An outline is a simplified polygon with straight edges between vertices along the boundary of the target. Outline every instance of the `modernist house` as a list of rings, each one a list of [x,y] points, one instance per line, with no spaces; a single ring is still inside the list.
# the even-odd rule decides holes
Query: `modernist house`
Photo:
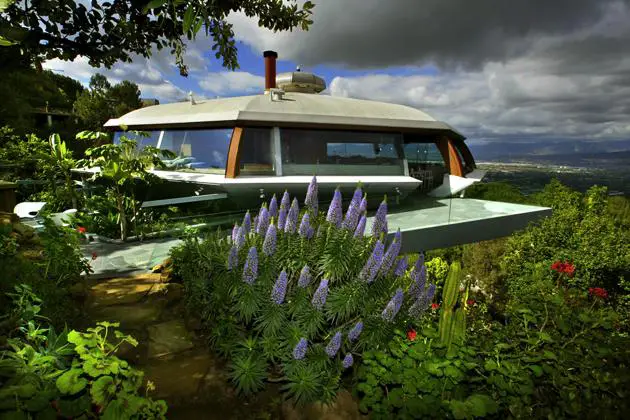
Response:
[[[148,131],[148,137],[137,137],[140,146],[151,145],[174,152],[178,158],[165,162],[168,168],[154,173],[168,182],[148,196],[144,206],[205,201],[230,202],[232,208],[252,208],[274,193],[280,194],[285,190],[302,197],[313,175],[317,175],[321,199],[326,200],[338,186],[347,199],[360,181],[374,206],[386,193],[392,203],[415,203],[400,216],[400,225],[416,220],[408,229],[417,231],[428,226],[449,225],[458,217],[464,221],[481,220],[523,212],[530,216],[513,218],[510,223],[500,223],[501,232],[478,225],[467,225],[472,231],[465,235],[453,236],[453,232],[442,232],[452,239],[437,245],[469,242],[508,233],[549,210],[536,208],[515,210],[507,205],[460,199],[460,210],[454,210],[453,200],[443,201],[460,193],[483,177],[462,135],[449,125],[413,108],[396,104],[329,96],[321,93],[326,87],[324,80],[314,74],[298,71],[276,75],[276,52],[266,50],[264,54],[265,70],[265,90],[258,95],[216,99],[197,100],[190,95],[190,101],[144,107],[107,122],[105,126],[115,132],[115,142],[123,136],[134,137],[133,131]],[[417,202],[422,197],[430,201]]]
[[[312,74],[299,71],[276,75],[275,66],[276,52],[265,51],[266,83],[264,94],[220,99],[198,100],[145,107],[107,122],[106,128],[148,131],[149,137],[137,139],[141,145],[152,145],[175,152],[179,157],[167,163],[169,170],[156,172],[161,177],[174,182],[193,183],[208,193],[225,193],[232,197],[245,195],[280,193],[286,188],[296,193],[303,192],[313,175],[317,175],[323,193],[330,192],[338,186],[350,191],[360,180],[369,195],[405,196],[416,190],[430,192],[449,180],[449,175],[478,181],[481,174],[475,170],[475,163],[462,135],[451,127],[414,108],[388,103],[335,97],[319,94],[326,88],[324,80]],[[115,139],[133,136],[130,132],[116,131]]]

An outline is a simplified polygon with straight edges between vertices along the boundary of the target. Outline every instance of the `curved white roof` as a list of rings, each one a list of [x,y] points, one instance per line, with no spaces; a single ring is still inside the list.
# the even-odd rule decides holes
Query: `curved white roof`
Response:
[[[281,99],[275,98],[268,94],[216,99],[196,100],[193,105],[190,101],[157,105],[139,109],[107,122],[105,127],[117,127],[123,125],[130,128],[139,127],[146,128],[152,126],[160,127],[189,125],[202,126],[216,126],[222,124],[232,125],[239,122],[271,124],[270,123],[309,125],[365,126],[410,129],[433,129],[454,131],[458,136],[462,136],[447,124],[436,120],[427,114],[414,108],[397,104],[313,94],[292,92],[286,92]]]

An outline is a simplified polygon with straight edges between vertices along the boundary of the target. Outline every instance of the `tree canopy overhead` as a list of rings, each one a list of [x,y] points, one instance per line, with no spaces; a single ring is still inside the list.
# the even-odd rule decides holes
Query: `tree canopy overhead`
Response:
[[[74,110],[76,114],[82,121],[84,126],[92,130],[99,130],[108,119],[114,118],[141,107],[140,92],[138,87],[135,83],[125,80],[117,84],[112,86],[105,76],[98,73],[91,77],[88,90],[83,91],[78,97],[74,104]]]
[[[232,70],[238,68],[237,53],[232,25],[225,20],[230,12],[241,12],[250,17],[257,17],[260,26],[275,31],[284,31],[299,27],[305,30],[310,26],[313,3],[306,1],[300,9],[295,0],[286,3],[281,0],[119,0],[103,1],[92,0],[90,9],[78,0],[0,0],[0,45],[19,44],[23,51],[36,62],[55,58],[72,60],[79,56],[86,56],[92,66],[110,66],[118,61],[130,62],[133,54],[149,57],[153,47],[158,49],[169,48],[182,75],[187,75],[187,68],[183,58],[185,50],[184,41],[193,39],[201,32],[212,38],[216,58],[222,58],[224,66]]]

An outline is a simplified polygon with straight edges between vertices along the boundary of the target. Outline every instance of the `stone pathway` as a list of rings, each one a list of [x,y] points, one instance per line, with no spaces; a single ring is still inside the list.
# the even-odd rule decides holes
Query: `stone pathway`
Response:
[[[134,336],[139,342],[138,347],[122,346],[117,355],[145,372],[145,378],[157,385],[152,397],[166,400],[169,406],[167,417],[171,419],[219,419],[223,420],[240,419],[275,419],[308,420],[323,419],[334,420],[363,418],[359,414],[356,403],[348,392],[341,392],[336,403],[327,407],[317,403],[297,410],[283,401],[277,387],[269,386],[267,390],[250,398],[238,397],[230,385],[223,363],[212,355],[205,344],[198,326],[186,319],[181,299],[183,294],[182,285],[174,283],[165,283],[161,274],[145,273],[139,275],[106,279],[90,278],[88,282],[87,313],[86,323],[93,324],[97,321],[120,322],[123,331]]]

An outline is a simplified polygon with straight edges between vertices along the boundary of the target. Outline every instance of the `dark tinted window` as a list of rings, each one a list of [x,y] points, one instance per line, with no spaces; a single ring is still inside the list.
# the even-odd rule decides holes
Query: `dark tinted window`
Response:
[[[320,130],[288,129],[281,129],[281,136],[283,167],[283,174],[288,175],[400,175],[404,174],[402,155],[402,135],[395,133],[384,133]]]
[[[241,138],[239,156],[240,160],[239,165],[241,175],[268,174],[274,174],[275,170],[274,163],[271,140],[271,128],[244,128]]]

